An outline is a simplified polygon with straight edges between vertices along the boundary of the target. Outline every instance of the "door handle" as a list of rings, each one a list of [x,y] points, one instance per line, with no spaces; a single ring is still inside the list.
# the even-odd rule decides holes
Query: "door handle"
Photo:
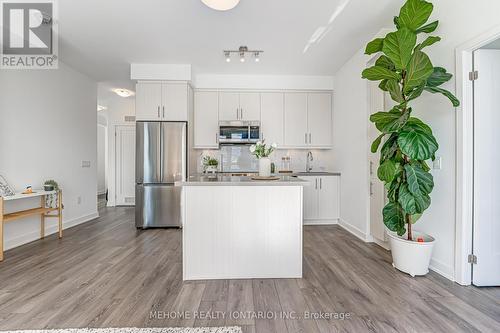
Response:
[[[373,161],[370,161],[370,175],[373,175]]]
[[[318,180],[316,177],[315,182],[315,188],[317,191],[318,187]]]
[[[311,133],[309,133],[309,144],[313,143],[312,142],[311,137]]]
[[[158,106],[157,111],[158,118],[160,118],[160,106]]]
[[[305,144],[307,144],[307,133],[305,133]]]
[[[243,119],[243,110],[244,109],[240,108],[240,119]]]
[[[320,178],[320,189],[322,189],[322,178]]]
[[[370,195],[371,197],[374,193],[373,192],[373,184],[374,183],[370,182]]]
[[[162,109],[162,117],[165,118],[165,106],[163,106]]]

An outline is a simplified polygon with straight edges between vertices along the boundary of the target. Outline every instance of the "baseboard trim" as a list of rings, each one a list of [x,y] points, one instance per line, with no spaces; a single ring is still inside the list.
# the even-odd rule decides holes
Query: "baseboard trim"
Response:
[[[37,230],[11,239],[5,240],[4,245],[4,250],[8,250],[40,239],[40,231],[38,227]],[[63,221],[63,230],[95,219],[99,217],[98,211],[93,212],[93,213],[72,219],[71,220]],[[59,232],[58,231],[57,225],[52,225],[50,226],[46,226],[45,233],[46,236]]]
[[[340,218],[338,222],[339,225],[347,231],[349,232],[358,238],[365,242],[368,242],[366,233],[361,230],[355,226],[352,225],[346,221],[341,218]]]
[[[390,251],[390,245],[388,241],[383,241],[377,238],[373,237],[372,238],[372,242],[373,242],[386,250]]]
[[[429,269],[452,281],[455,281],[454,276],[454,272],[453,268],[433,258],[432,257],[430,264]]]
[[[338,224],[338,219],[327,220],[317,219],[304,219],[303,224],[304,225],[334,225]]]

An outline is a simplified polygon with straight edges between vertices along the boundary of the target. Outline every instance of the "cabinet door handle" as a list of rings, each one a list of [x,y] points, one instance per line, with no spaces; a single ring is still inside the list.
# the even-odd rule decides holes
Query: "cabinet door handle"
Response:
[[[163,106],[162,109],[162,115],[164,119],[165,117],[165,106]]]
[[[373,161],[370,161],[370,175],[373,175]]]
[[[311,137],[311,133],[309,133],[309,144],[313,143],[312,142]]]
[[[307,133],[305,133],[305,144],[307,144]]]
[[[160,118],[160,106],[158,106],[157,111],[158,118]]]
[[[315,188],[317,191],[318,187],[318,180],[316,177],[315,182]]]
[[[374,194],[373,189],[373,182],[370,182],[370,196],[372,196]]]
[[[320,178],[320,189],[322,189],[322,178]]]
[[[240,119],[243,119],[243,110],[244,109],[240,108]]]
[[[236,112],[237,117],[236,117],[239,121],[239,110],[237,107]]]
[[[216,133],[216,144],[218,144],[219,140],[219,136],[217,132]]]

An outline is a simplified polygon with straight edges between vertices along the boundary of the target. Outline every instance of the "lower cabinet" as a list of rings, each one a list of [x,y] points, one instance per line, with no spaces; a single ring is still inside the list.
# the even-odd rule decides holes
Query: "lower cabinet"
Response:
[[[304,219],[304,224],[332,224],[337,222],[340,217],[340,199],[339,195],[340,191],[340,176],[301,176],[299,177],[310,182],[309,186],[304,187],[304,207],[303,211]]]

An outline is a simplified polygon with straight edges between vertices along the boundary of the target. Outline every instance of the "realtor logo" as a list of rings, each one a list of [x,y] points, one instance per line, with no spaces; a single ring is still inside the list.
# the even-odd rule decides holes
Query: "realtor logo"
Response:
[[[23,2],[19,0],[0,0],[0,17],[1,33],[0,37],[1,53],[0,69],[55,69],[58,65],[57,49],[58,43],[57,37],[56,4],[55,0],[32,0],[29,2]]]

